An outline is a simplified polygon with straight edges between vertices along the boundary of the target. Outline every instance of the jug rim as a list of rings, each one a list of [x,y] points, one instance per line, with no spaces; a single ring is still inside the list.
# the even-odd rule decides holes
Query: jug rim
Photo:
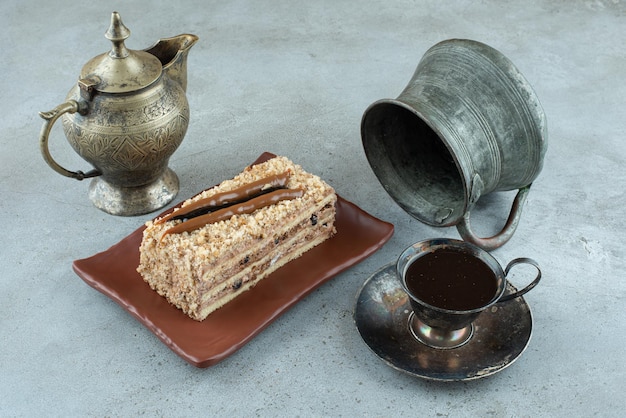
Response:
[[[444,146],[452,160],[462,188],[462,205],[454,209],[442,212],[438,217],[439,222],[434,220],[434,216],[430,217],[426,215],[421,211],[416,210],[412,204],[404,201],[407,197],[396,193],[393,186],[387,183],[381,173],[382,167],[376,165],[376,158],[369,158],[373,148],[369,146],[364,147],[366,155],[375,174],[380,181],[383,187],[396,203],[415,218],[429,225],[440,227],[452,226],[458,223],[462,218],[464,213],[468,211],[473,203],[472,198],[472,179],[469,174],[463,169],[457,153],[441,130],[433,124],[431,120],[415,108],[401,100],[401,96],[395,99],[389,98],[380,99],[371,104],[365,111],[361,120],[361,135],[363,142],[368,141],[370,133],[367,128],[367,118],[372,116],[372,110],[387,105],[392,105],[403,109],[416,117],[430,129],[437,137],[440,143]],[[417,198],[417,193],[413,192],[413,198]],[[452,216],[454,212],[459,212]]]

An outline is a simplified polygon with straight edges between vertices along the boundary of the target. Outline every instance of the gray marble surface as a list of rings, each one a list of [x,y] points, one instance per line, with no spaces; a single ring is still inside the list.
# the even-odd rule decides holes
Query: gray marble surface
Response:
[[[626,290],[624,252],[626,121],[624,117],[626,3],[620,0],[436,1],[217,1],[91,2],[26,0],[4,4],[0,17],[2,48],[0,163],[0,207],[5,222],[0,260],[0,416],[499,416],[622,416],[625,406]],[[235,354],[211,368],[199,369],[187,364],[113,301],[86,285],[71,269],[72,261],[108,249],[152,216],[117,218],[95,209],[87,198],[88,183],[60,177],[44,163],[37,145],[42,122],[37,113],[61,104],[85,62],[110,48],[103,36],[113,10],[118,10],[133,34],[126,44],[135,50],[147,47],[159,38],[189,31],[201,37],[189,57],[189,93],[192,120],[185,140],[170,161],[181,180],[180,200],[233,175],[264,151],[286,155],[327,180],[341,195],[372,214],[395,225],[395,235],[380,251],[311,293]],[[506,246],[492,253],[504,264],[517,256],[533,257],[542,265],[544,280],[525,298],[533,311],[534,331],[530,345],[517,362],[494,376],[472,382],[442,383],[419,380],[388,367],[361,341],[352,317],[357,290],[374,271],[395,259],[408,244],[430,237],[458,237],[456,230],[430,228],[407,215],[387,196],[367,163],[360,141],[360,119],[366,107],[377,99],[397,96],[408,81],[425,50],[447,38],[469,38],[489,44],[511,58],[534,87],[548,115],[549,147],[543,171],[533,186],[518,232]],[[479,202],[473,222],[482,235],[494,233],[504,222],[512,196],[509,192],[491,194]],[[50,141],[53,156],[68,167],[85,170],[89,168],[71,149],[57,126]]]

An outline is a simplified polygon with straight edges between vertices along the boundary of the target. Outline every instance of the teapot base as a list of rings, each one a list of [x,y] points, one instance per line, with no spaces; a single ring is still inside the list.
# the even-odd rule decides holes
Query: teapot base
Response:
[[[94,205],[105,212],[113,215],[122,216],[134,216],[146,214],[157,210],[163,207],[172,201],[179,191],[179,179],[172,169],[167,168],[163,174],[155,181],[146,185],[137,187],[129,187],[115,186],[99,177],[94,178],[89,187],[89,197]]]

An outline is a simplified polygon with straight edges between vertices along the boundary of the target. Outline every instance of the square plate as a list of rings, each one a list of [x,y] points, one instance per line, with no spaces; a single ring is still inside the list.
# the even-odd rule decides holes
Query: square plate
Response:
[[[216,364],[239,349],[288,309],[315,289],[338,274],[363,260],[381,248],[393,235],[393,225],[371,216],[353,204],[338,196],[336,211],[336,235],[277,270],[254,287],[211,314],[202,322],[193,320],[150,288],[136,270],[139,263],[139,248],[145,226],[139,228],[106,251],[73,262],[73,269],[86,283],[111,298],[137,319],[178,355],[195,367],[206,367]],[[253,164],[257,164],[273,157],[271,153],[264,153]]]

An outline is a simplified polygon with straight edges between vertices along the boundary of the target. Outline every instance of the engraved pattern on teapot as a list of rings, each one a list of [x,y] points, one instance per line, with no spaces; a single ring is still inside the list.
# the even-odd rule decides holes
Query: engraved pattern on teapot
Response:
[[[199,39],[195,35],[185,34],[159,39],[152,47],[142,50],[126,49],[125,42],[131,32],[122,22],[118,12],[113,12],[110,26],[104,36],[112,43],[110,50],[91,59],[82,67],[78,81],[70,90],[64,102],[50,111],[39,113],[44,120],[40,136],[40,148],[44,159],[53,170],[64,176],[80,180],[92,178],[89,195],[95,206],[111,214],[127,216],[147,213],[162,207],[172,200],[179,188],[177,175],[168,167],[169,159],[184,139],[189,122],[190,111],[186,96],[188,51]],[[74,150],[95,168],[87,172],[68,170],[56,162],[49,151],[48,141],[52,126],[58,119],[62,120],[65,136]]]
[[[172,155],[184,138],[189,121],[189,106],[183,93],[178,88],[178,94],[173,94],[177,89],[173,88],[159,91],[162,95],[161,100],[155,101],[150,96],[134,101],[134,109],[128,109],[129,101],[124,102],[125,109],[107,113],[107,109],[91,113],[90,118],[92,122],[88,124],[82,123],[84,118],[77,114],[65,114],[62,119],[64,131],[68,141],[77,153],[104,173],[115,172],[119,170],[135,170],[141,167],[152,166],[159,161]],[[106,108],[114,107],[115,103],[107,103]]]

